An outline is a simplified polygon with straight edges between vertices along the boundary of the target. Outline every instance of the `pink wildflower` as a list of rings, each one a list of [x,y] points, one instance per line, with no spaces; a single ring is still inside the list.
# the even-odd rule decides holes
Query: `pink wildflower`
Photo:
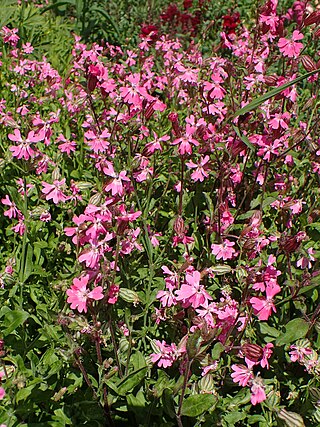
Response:
[[[55,180],[54,179],[53,184],[49,184],[43,181],[42,182],[43,187],[42,191],[46,196],[46,200],[48,200],[52,199],[55,204],[58,204],[59,202],[63,202],[63,203],[68,200],[68,197],[62,192],[61,188],[65,185],[66,180],[65,178],[60,181],[59,180]]]
[[[313,352],[311,348],[306,347],[302,347],[298,345],[291,345],[290,347],[291,351],[289,352],[290,358],[292,362],[296,362],[303,363],[306,357],[311,355]]]
[[[87,307],[88,299],[101,300],[104,296],[102,292],[103,288],[99,286],[90,291],[91,290],[86,288],[89,280],[89,275],[78,278],[73,279],[73,284],[70,289],[66,292],[68,296],[67,302],[71,304],[71,309],[76,309],[81,313],[82,311],[87,312]]]
[[[8,134],[8,138],[12,141],[19,143],[19,145],[15,146],[10,146],[9,149],[12,153],[12,155],[18,159],[22,159],[28,160],[36,156],[36,152],[31,146],[33,143],[41,141],[43,139],[42,135],[36,135],[34,131],[30,131],[27,138],[23,139],[21,135],[20,130],[15,129],[13,134]]]
[[[307,249],[308,257],[304,256],[297,261],[297,267],[299,267],[303,269],[308,268],[309,270],[312,266],[311,261],[315,261],[315,257],[313,256],[315,253],[313,248],[309,248]]]
[[[260,403],[266,399],[266,393],[265,395],[264,385],[261,378],[257,377],[252,381],[251,392],[251,401],[252,405],[256,405],[256,404]]]
[[[239,385],[243,387],[247,385],[254,377],[253,373],[252,373],[251,369],[250,369],[243,365],[239,365],[233,364],[231,367],[234,371],[231,375],[233,382],[238,383],[239,383]]]
[[[123,182],[130,182],[130,180],[126,175],[127,171],[122,171],[118,174],[115,172],[112,163],[108,161],[107,166],[103,168],[103,172],[108,176],[112,178],[108,185],[106,185],[105,190],[106,191],[111,191],[112,196],[117,195],[122,196],[124,193],[124,189]]]
[[[303,48],[303,44],[297,41],[303,39],[304,36],[297,30],[295,30],[292,35],[292,39],[281,38],[279,39],[278,46],[282,54],[290,58],[296,58],[299,56],[300,52]]]
[[[233,247],[235,244],[235,242],[232,242],[227,239],[225,239],[223,243],[219,245],[217,244],[212,244],[211,247],[211,253],[215,255],[217,260],[221,259],[226,260],[233,258],[233,257],[236,252],[234,248]]]
[[[17,33],[18,33],[18,29],[17,28],[13,28],[12,30],[5,26],[3,27],[2,27],[1,31],[3,38],[3,40],[4,42],[9,44],[14,47],[16,46],[20,38]]]
[[[0,387],[0,400],[2,400],[6,394],[4,388],[2,387]]]
[[[6,195],[5,198],[1,199],[1,203],[7,206],[9,206],[9,208],[8,210],[4,212],[4,215],[10,218],[16,218],[20,212],[17,208],[15,203],[11,201],[8,195]]]
[[[25,219],[23,215],[21,214],[19,214],[18,219],[18,223],[14,226],[12,228],[13,231],[17,233],[21,236],[25,233],[26,229],[26,224],[25,226],[24,219]]]
[[[274,296],[281,291],[280,287],[277,283],[269,282],[266,288],[266,294],[267,298],[259,297],[254,297],[250,299],[250,303],[251,303],[254,310],[254,314],[258,315],[259,320],[267,320],[270,316],[272,311],[277,312],[273,300]]]
[[[176,291],[177,298],[176,296],[177,301],[183,301],[183,306],[187,307],[191,305],[193,308],[197,308],[206,304],[208,300],[212,300],[212,298],[205,290],[204,286],[200,285],[200,281],[201,277],[200,272],[196,271],[186,275],[186,280],[187,284],[183,284],[180,289]]]
[[[195,163],[191,160],[185,164],[191,169],[195,169],[192,173],[190,178],[196,182],[197,181],[203,182],[205,178],[209,176],[207,172],[208,168],[207,164],[209,160],[209,156],[207,154],[205,157],[200,159],[199,163]]]
[[[166,368],[172,366],[176,358],[175,354],[176,352],[176,348],[175,344],[168,345],[163,339],[162,341],[156,340],[155,342],[159,350],[159,352],[158,353],[154,353],[150,355],[153,363],[157,362],[159,367],[163,367]]]

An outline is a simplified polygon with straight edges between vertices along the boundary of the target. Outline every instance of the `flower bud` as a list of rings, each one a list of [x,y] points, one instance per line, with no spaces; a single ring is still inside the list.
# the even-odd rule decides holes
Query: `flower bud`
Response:
[[[316,64],[310,56],[306,55],[302,55],[300,58],[302,64],[305,69],[309,72],[317,70],[317,66]]]
[[[273,75],[269,75],[271,76],[266,76],[265,75],[264,80],[267,86],[274,86],[276,85],[278,81],[278,77]]]
[[[185,227],[183,218],[179,215],[175,220],[173,228],[175,232],[178,236],[183,236],[185,233]]]
[[[247,358],[253,362],[258,362],[263,356],[263,348],[256,344],[245,343],[241,348],[242,351],[246,358]]]
[[[303,24],[304,26],[308,26],[317,23],[317,24],[320,23],[320,12],[319,10],[315,10],[317,11],[314,11],[310,14],[304,19]]]

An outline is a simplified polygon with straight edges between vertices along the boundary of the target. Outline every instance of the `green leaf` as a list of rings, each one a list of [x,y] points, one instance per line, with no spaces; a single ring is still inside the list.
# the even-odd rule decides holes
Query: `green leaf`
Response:
[[[255,151],[255,147],[250,141],[247,136],[241,134],[241,133],[238,127],[234,126],[233,127],[233,128],[237,135],[244,143],[246,145],[253,151]]]
[[[222,352],[223,353],[225,349],[225,348],[221,342],[217,342],[214,346],[212,350],[211,357],[215,360],[219,359]]]
[[[236,111],[234,117],[240,116],[245,114],[257,108],[258,107],[267,100],[275,96],[280,93],[284,90],[301,81],[319,72],[320,68],[316,70],[312,71],[305,74],[295,79],[280,86],[269,91],[263,95],[257,98],[242,108]]]
[[[196,417],[208,410],[214,408],[217,401],[217,398],[211,394],[196,394],[198,395],[193,395],[189,397],[183,402],[181,415],[191,417]]]
[[[175,413],[174,400],[172,390],[171,390],[167,388],[163,390],[162,398],[162,402],[164,410],[171,418],[175,418]]]
[[[25,322],[25,321],[29,316],[29,315],[26,311],[22,310],[10,310],[12,311],[6,313],[5,315],[6,317],[4,322],[5,326],[8,326],[3,331],[3,335],[6,336],[10,334],[14,331]]]
[[[247,415],[245,412],[231,412],[224,416],[224,420],[227,424],[227,425],[231,427],[235,425],[235,423],[236,423],[245,419],[246,419]]]
[[[260,322],[259,325],[260,332],[264,335],[265,335],[276,338],[280,335],[280,331],[275,328],[270,326],[267,324],[263,322]]]
[[[301,338],[305,337],[307,333],[309,328],[309,323],[304,320],[300,318],[297,318],[292,320],[287,324],[285,328],[285,332],[280,335],[277,339],[276,341],[276,345],[280,345],[289,344]]]
[[[24,270],[23,277],[23,282],[24,282],[28,279],[31,274],[33,270],[33,260],[32,262],[33,254],[33,250],[31,245],[29,244],[28,243],[26,253]]]
[[[124,396],[136,386],[143,380],[145,376],[147,371],[147,367],[144,367],[140,369],[131,373],[119,383],[117,387],[119,395]]]

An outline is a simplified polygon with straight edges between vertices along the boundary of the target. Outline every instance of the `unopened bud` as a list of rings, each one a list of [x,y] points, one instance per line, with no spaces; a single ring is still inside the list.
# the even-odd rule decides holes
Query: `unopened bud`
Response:
[[[316,64],[310,56],[306,55],[302,55],[300,58],[302,64],[305,69],[309,72],[317,70],[317,66]]]
[[[264,80],[266,84],[266,85],[270,86],[274,86],[276,85],[278,81],[278,77],[276,76],[266,76],[265,75]]]
[[[58,167],[57,167],[53,170],[52,175],[52,179],[53,181],[58,180],[61,178],[61,175]]]
[[[153,106],[155,102],[154,100],[145,110],[144,113],[145,119],[148,120],[151,118],[154,113],[154,109]]]
[[[313,33],[314,38],[319,38],[320,36],[320,28],[318,28],[314,33],[314,35]]]
[[[175,232],[178,236],[183,236],[185,233],[185,227],[183,218],[180,216],[178,216],[175,221],[174,224],[173,228]]]
[[[263,356],[263,348],[256,344],[245,343],[241,348],[242,351],[245,356],[245,357],[254,362],[258,362]]]
[[[308,26],[317,23],[317,24],[320,23],[320,11],[318,10],[316,10],[306,17],[303,22],[304,26]]]

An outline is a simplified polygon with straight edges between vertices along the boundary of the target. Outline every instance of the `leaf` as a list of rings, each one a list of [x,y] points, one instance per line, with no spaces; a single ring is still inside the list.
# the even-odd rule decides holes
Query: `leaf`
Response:
[[[3,335],[6,336],[10,334],[25,322],[25,320],[29,317],[29,313],[23,310],[12,310],[4,315],[6,316],[6,317],[4,322],[7,327],[3,331]]]
[[[119,395],[124,396],[136,386],[143,380],[145,376],[147,371],[147,367],[144,367],[140,369],[131,373],[119,383],[117,387]]]
[[[285,328],[285,332],[280,335],[276,340],[276,345],[280,345],[289,344],[299,339],[304,337],[307,333],[309,328],[309,323],[304,320],[300,318],[297,318],[292,320],[287,324]]]
[[[27,246],[25,261],[23,276],[23,282],[24,282],[28,279],[31,274],[33,270],[33,260],[32,262],[33,254],[33,250],[31,245],[29,243]]]
[[[259,325],[260,331],[263,335],[267,335],[267,336],[276,338],[280,335],[280,331],[275,328],[270,326],[267,324],[263,322],[260,322]]]
[[[183,402],[181,414],[185,416],[192,417],[196,417],[207,411],[211,408],[212,410],[217,402],[217,398],[211,394],[196,394],[198,395],[193,395],[189,397]]]
[[[220,358],[221,353],[223,353],[225,349],[225,347],[221,342],[217,342],[214,346],[212,350],[212,351],[211,355],[214,360],[216,360]]]
[[[237,135],[242,141],[246,145],[253,151],[255,151],[255,147],[250,141],[247,136],[241,134],[239,127],[233,126],[233,128]]]
[[[312,71],[305,74],[295,79],[280,86],[269,91],[263,95],[257,98],[242,108],[236,111],[234,117],[240,116],[245,114],[255,109],[267,100],[275,96],[280,93],[284,90],[293,85],[319,72],[320,72],[320,68],[316,70]]]
[[[235,423],[236,423],[245,419],[246,419],[247,415],[245,412],[231,412],[224,416],[224,420],[227,424],[227,425],[231,427],[235,425]]]
[[[164,410],[171,418],[175,418],[175,411],[173,395],[172,390],[165,388],[162,395],[162,402]]]

